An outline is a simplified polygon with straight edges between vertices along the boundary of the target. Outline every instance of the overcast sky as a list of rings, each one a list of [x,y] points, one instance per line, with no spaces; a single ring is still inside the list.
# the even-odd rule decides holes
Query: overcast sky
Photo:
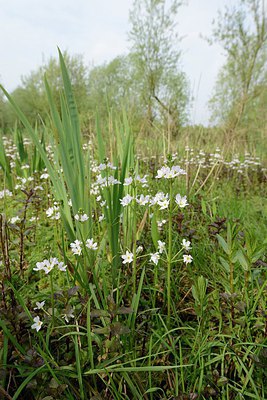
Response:
[[[108,61],[120,54],[127,53],[129,46],[127,39],[127,31],[129,30],[128,17],[133,0],[0,0],[0,18],[1,24],[0,47],[1,51],[0,66],[0,81],[8,91],[12,91],[15,87],[19,85],[21,76],[29,74],[51,56],[57,56],[57,46],[71,54],[83,54],[85,64],[90,65],[93,61],[95,65]],[[182,66],[190,81],[191,91],[195,99],[192,109],[191,122],[207,124],[209,118],[207,102],[212,92],[218,70],[225,60],[221,49],[217,46],[209,46],[199,35],[209,36],[212,29],[212,21],[217,15],[217,10],[236,0],[188,0],[188,5],[180,8],[178,31],[184,38],[180,45],[183,51]]]

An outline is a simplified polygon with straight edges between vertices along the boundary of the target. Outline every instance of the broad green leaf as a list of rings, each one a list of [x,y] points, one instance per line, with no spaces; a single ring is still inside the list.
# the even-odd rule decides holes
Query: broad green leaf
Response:
[[[222,236],[221,236],[217,234],[216,236],[220,245],[223,249],[226,254],[229,255],[230,255],[231,250],[230,250],[228,245]]]

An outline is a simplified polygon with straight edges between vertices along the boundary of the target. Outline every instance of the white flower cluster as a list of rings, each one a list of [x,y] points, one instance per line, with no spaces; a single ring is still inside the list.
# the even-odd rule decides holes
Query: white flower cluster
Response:
[[[191,248],[191,242],[186,240],[187,239],[183,239],[181,244],[184,250],[189,251]],[[183,257],[183,261],[186,265],[190,263],[192,263],[193,259],[193,257],[192,256],[188,254],[184,254]]]
[[[98,176],[97,174],[96,181],[94,182],[92,182],[91,187],[90,194],[95,196],[99,195],[101,189],[114,185],[122,183],[111,175],[107,177],[102,177],[102,175],[100,173]]]
[[[74,253],[72,254],[79,255],[79,257],[82,253],[82,246],[81,248],[82,242],[78,240],[75,240],[74,242],[70,244],[71,250]]]
[[[165,250],[166,244],[160,240],[158,240],[158,251],[155,253],[151,253],[150,256],[150,261],[156,265],[158,264],[160,258],[160,254],[162,254]]]
[[[68,304],[65,310],[63,311],[65,311],[62,315],[62,316],[68,324],[71,318],[75,318],[74,312],[74,308]],[[43,322],[41,321],[39,316],[37,316],[33,318],[34,323],[31,326],[31,328],[36,330],[38,332],[41,328],[43,324]],[[37,300],[35,309],[33,310],[43,310],[44,304],[45,306],[45,301],[39,302]]]
[[[181,166],[172,166],[171,168],[167,166],[163,166],[161,169],[157,170],[157,174],[156,178],[159,179],[163,178],[167,179],[171,179],[176,177],[180,175],[185,175],[186,173],[187,172],[179,167]]]
[[[170,201],[169,197],[169,193],[165,194],[163,192],[159,192],[153,197],[147,194],[146,196],[142,194],[138,196],[135,198],[129,194],[128,194],[121,199],[120,200],[121,205],[124,207],[128,206],[134,199],[139,205],[143,206],[147,205],[149,206],[158,205],[160,210],[168,209]],[[177,194],[175,198],[175,202],[180,208],[184,208],[188,205],[187,201],[187,197],[185,196],[182,197],[180,194]]]
[[[12,196],[12,192],[11,192],[7,189],[3,189],[5,190],[0,191],[0,199],[4,198],[6,196],[10,197]]]
[[[54,206],[50,207],[46,210],[46,214],[48,218],[55,220],[59,220],[60,219],[60,215],[59,208],[56,204]]]
[[[16,160],[18,157],[17,149],[16,145],[14,145],[11,141],[5,140],[4,141],[4,142],[6,154],[7,157],[13,160]]]
[[[91,171],[95,173],[103,171],[110,169],[112,170],[116,170],[117,169],[113,164],[109,162],[105,163],[100,163],[99,165],[95,162],[93,162],[91,166]]]
[[[167,221],[166,219],[161,219],[163,220],[158,220],[157,223],[158,229],[161,230],[164,224],[165,225]]]
[[[79,222],[84,222],[88,220],[89,218],[89,216],[85,213],[83,214],[77,214],[74,216],[75,220],[77,220]]]
[[[16,217],[12,217],[10,220],[11,225],[12,224],[16,224],[16,222],[20,221],[20,217],[18,216],[14,216]]]
[[[31,167],[27,164],[23,164],[25,165],[21,165],[20,169],[21,167],[21,170],[24,170],[25,168],[25,170],[30,168]]]
[[[162,192],[158,192],[155,196],[155,197],[151,199],[151,203],[150,204],[152,205],[156,204],[160,206],[160,210],[163,210],[168,208],[170,202],[169,197],[169,193],[165,194]]]
[[[80,256],[82,253],[82,242],[79,240],[75,240],[74,242],[70,244],[71,250],[72,251],[74,255],[76,255]],[[97,242],[94,242],[93,238],[91,238],[86,240],[85,245],[89,250],[94,250],[95,252],[98,248],[98,246]]]
[[[34,187],[35,192],[36,191],[39,190],[43,191],[44,189],[42,186],[38,185]]]
[[[49,178],[49,174],[47,173],[43,173],[42,175],[41,173],[40,179],[45,180],[47,180]]]
[[[221,165],[225,166],[229,170],[235,171],[239,174],[243,174],[249,170],[254,171],[260,170],[264,173],[264,169],[258,157],[254,157],[250,155],[250,153],[245,152],[243,161],[240,160],[238,155],[234,155],[231,161],[227,161],[223,156],[220,149],[216,147],[215,153],[206,153],[202,150],[195,152],[194,149],[184,148],[187,152],[186,157],[180,160],[186,165],[192,165],[201,167],[202,169],[206,169],[216,165]]]
[[[113,176],[112,170],[116,170],[118,168],[109,162],[100,164],[99,165],[94,161],[91,166],[92,172],[96,173],[95,181],[91,185],[91,189],[90,194],[98,196],[101,189],[114,185],[123,183],[124,186],[128,186],[135,182],[141,183],[142,187],[147,187],[147,174],[143,178],[139,175],[132,177],[126,177],[123,182],[121,182]],[[108,176],[103,176],[102,172],[107,170],[111,170]]]
[[[141,183],[142,187],[146,187],[148,186],[147,183],[147,175],[141,178],[138,174],[137,176],[133,178],[134,177],[129,177],[125,178],[124,182],[124,186],[128,186],[132,184],[133,182],[133,181]]]
[[[28,182],[32,182],[34,179],[35,178],[31,177],[31,176],[27,178],[23,177],[24,178],[17,176],[17,180],[21,182],[15,185],[15,189],[18,190],[20,189],[25,190],[26,186]]]
[[[44,274],[49,274],[56,266],[60,271],[65,272],[67,268],[67,265],[63,265],[65,264],[63,262],[59,262],[57,258],[51,258],[48,260],[46,259],[41,262],[37,262],[35,268],[32,269],[35,271],[40,271],[42,270],[46,273]]]
[[[117,184],[120,184],[120,181],[114,178],[112,175],[107,177],[102,177],[100,174],[99,176],[98,174],[96,183],[101,187],[106,187]]]
[[[102,207],[106,206],[106,200],[103,200],[100,194],[96,199],[97,203],[98,201],[101,208]]]
[[[31,328],[36,330],[37,332],[41,329],[43,322],[41,321],[39,316],[35,316],[37,317],[33,318],[34,323],[31,326]],[[45,301],[39,302],[37,300],[36,304],[36,308],[35,306],[34,310],[42,310],[45,304]]]

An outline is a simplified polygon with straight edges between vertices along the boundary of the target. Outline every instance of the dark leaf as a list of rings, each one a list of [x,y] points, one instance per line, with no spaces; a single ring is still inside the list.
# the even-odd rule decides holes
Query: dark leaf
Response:
[[[38,380],[34,379],[32,380],[27,384],[26,388],[29,389],[36,389],[38,384],[37,385],[37,381]]]
[[[52,378],[49,384],[49,388],[52,389],[57,389],[59,386],[58,382],[53,378]]]
[[[73,296],[78,292],[79,288],[79,286],[75,286],[71,288],[68,290],[68,295],[69,297]]]
[[[246,308],[246,303],[242,301],[240,301],[236,304],[235,308],[236,307],[239,311],[244,312]]]
[[[127,307],[121,306],[123,307],[119,307],[116,311],[116,314],[122,314],[120,315],[129,314],[133,313],[133,309],[129,307]]]
[[[122,324],[119,322],[113,322],[115,323],[111,324],[111,331],[113,335],[119,335],[126,334],[130,333],[130,329],[126,326]]]
[[[91,310],[90,314],[91,318],[103,317],[107,317],[109,316],[109,312],[105,310],[99,309],[95,309]]]
[[[228,379],[226,377],[222,377],[217,380],[217,385],[219,386],[223,386],[227,384],[228,383]]]
[[[107,327],[99,328],[94,328],[93,331],[94,333],[99,334],[109,334],[111,330],[111,329],[108,325]]]

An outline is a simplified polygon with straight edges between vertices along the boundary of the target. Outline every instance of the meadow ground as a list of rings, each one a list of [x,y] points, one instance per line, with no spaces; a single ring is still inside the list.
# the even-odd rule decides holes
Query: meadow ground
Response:
[[[247,154],[227,160],[218,148],[212,154],[187,148],[182,155],[175,154],[157,159],[128,157],[127,166],[106,161],[102,164],[92,158],[84,181],[90,176],[90,186],[85,183],[84,201],[88,208],[80,207],[68,194],[66,204],[61,203],[50,175],[28,139],[18,148],[9,138],[3,138],[5,154],[10,166],[10,177],[2,175],[1,202],[1,365],[1,398],[53,399],[128,398],[166,399],[221,398],[265,398],[266,350],[266,239],[267,235],[266,170],[260,160]],[[55,170],[60,166],[53,146],[45,146],[49,161]],[[93,154],[92,144],[83,144],[84,160],[89,152]],[[64,169],[58,172],[57,180],[64,179]],[[74,186],[73,195],[79,197]]]
[[[158,144],[157,156],[145,155],[144,147],[135,143],[126,119],[109,138],[109,146],[98,128],[89,142],[81,136],[68,78],[62,65],[66,97],[59,113],[50,97],[51,123],[42,130],[33,129],[20,111],[14,107],[25,128],[1,137],[0,150],[1,177],[0,198],[0,272],[1,276],[0,331],[0,399],[51,400],[72,399],[180,399],[267,399],[266,374],[267,368],[267,258],[266,253],[267,239],[267,170],[262,157],[239,149],[239,153],[217,148],[209,141],[209,151],[197,147],[191,148],[174,142]]]

